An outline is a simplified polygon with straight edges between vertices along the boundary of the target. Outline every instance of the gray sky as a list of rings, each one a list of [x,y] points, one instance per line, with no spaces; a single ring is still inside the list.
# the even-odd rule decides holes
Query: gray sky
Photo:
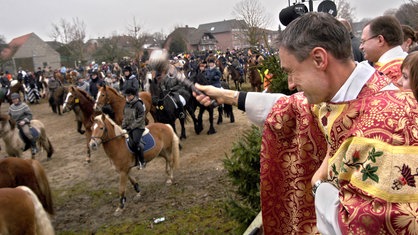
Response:
[[[71,23],[76,17],[85,23],[87,38],[107,37],[115,34],[127,34],[128,26],[133,24],[134,18],[144,31],[149,33],[162,32],[167,35],[177,26],[197,27],[201,24],[231,19],[235,18],[233,14],[233,8],[241,0],[212,0],[206,1],[184,0],[120,0],[114,1],[102,0],[12,0],[1,0],[2,10],[0,16],[0,34],[9,42],[14,38],[33,32],[44,40],[49,41],[53,23],[58,24],[62,18]],[[371,18],[381,15],[388,9],[397,8],[409,0],[348,0],[355,9],[356,19]],[[279,12],[288,5],[289,0],[259,0],[271,18],[269,29],[277,29],[279,24]],[[317,6],[321,1],[314,1],[314,11]],[[296,0],[290,0],[291,4]]]

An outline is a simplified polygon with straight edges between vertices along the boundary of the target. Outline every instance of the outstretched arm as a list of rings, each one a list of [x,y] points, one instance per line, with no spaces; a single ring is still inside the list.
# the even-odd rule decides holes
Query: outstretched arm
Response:
[[[198,94],[194,91],[193,94],[196,98],[197,101],[206,106],[207,106],[211,105],[212,99],[217,100],[215,101],[219,104],[228,104],[237,106],[238,102],[238,98],[239,92],[237,91],[230,90],[226,89],[222,89],[209,85],[201,85],[196,83],[195,85],[197,89],[203,92],[203,94]]]

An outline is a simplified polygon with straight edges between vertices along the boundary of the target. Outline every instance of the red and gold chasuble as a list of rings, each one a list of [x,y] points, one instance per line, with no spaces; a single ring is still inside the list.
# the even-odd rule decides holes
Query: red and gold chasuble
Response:
[[[264,234],[317,234],[314,201],[311,191],[311,179],[327,153],[327,141],[330,147],[329,177],[340,190],[340,209],[339,216],[341,231],[346,234],[418,234],[418,192],[414,178],[418,175],[418,107],[412,93],[396,91],[378,92],[392,81],[376,72],[363,88],[357,99],[349,102],[339,103],[325,103],[313,106],[308,104],[302,93],[279,99],[265,121],[260,159],[261,169],[261,198]]]
[[[261,169],[261,197],[262,213],[264,234],[313,234],[317,233],[315,216],[314,199],[311,192],[311,179],[313,175],[319,167],[326,153],[326,142],[311,112],[311,107],[302,93],[297,93],[289,97],[285,97],[277,101],[266,120],[263,133],[260,161]]]
[[[321,119],[321,127],[329,143],[330,149],[329,153],[331,157],[328,163],[328,178],[339,188],[340,194],[339,226],[343,234],[418,234],[418,191],[416,187],[415,177],[418,177],[418,105],[411,92],[391,91],[385,91],[377,92],[381,86],[376,84],[384,85],[387,78],[376,73],[363,88],[356,100],[342,103],[329,103],[316,106],[314,111]]]
[[[395,59],[389,62],[384,64],[378,62],[374,64],[374,68],[379,71],[386,75],[386,76],[390,78],[393,83],[398,86],[397,83],[397,82],[402,76],[401,66],[404,59],[402,58],[398,58],[400,59]]]

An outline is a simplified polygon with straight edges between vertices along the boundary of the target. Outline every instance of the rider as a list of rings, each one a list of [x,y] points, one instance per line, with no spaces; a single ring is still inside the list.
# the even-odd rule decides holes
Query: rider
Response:
[[[130,143],[134,146],[135,154],[135,166],[137,166],[141,169],[145,168],[146,162],[145,164],[143,149],[144,151],[144,146],[141,140],[143,133],[145,129],[145,111],[143,103],[141,99],[137,97],[137,89],[130,87],[125,90],[124,94],[126,101],[124,109],[124,117],[122,123],[122,127],[128,134]]]
[[[15,120],[18,125],[18,127],[24,134],[30,142],[32,150],[32,155],[35,155],[38,151],[37,144],[36,146],[36,141],[30,130],[30,122],[32,119],[32,112],[27,104],[23,102],[21,102],[19,93],[12,93],[11,95],[11,99],[13,103],[9,106],[8,114],[10,115],[13,120]]]
[[[186,117],[184,111],[184,106],[186,103],[187,94],[188,92],[185,87],[176,77],[177,76],[176,72],[177,72],[175,67],[174,66],[170,68],[161,84],[161,89],[164,93],[164,95],[168,93],[165,92],[170,92],[170,93],[173,98],[175,102],[177,107],[176,109],[176,113],[179,119],[183,119]]]
[[[137,91],[135,92],[139,92],[139,82],[135,74],[132,73],[132,67],[130,66],[125,66],[123,70],[124,76],[124,80],[123,85],[121,89],[122,92],[124,92],[129,88],[133,88]]]
[[[215,62],[213,59],[209,59],[208,62],[208,66],[205,71],[205,76],[211,85],[216,87],[221,88],[221,79],[222,75],[219,69],[216,67]]]

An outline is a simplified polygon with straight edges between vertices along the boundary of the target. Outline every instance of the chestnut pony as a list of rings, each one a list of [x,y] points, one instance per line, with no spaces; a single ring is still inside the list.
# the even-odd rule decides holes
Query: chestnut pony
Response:
[[[31,159],[26,159],[11,157],[0,160],[0,188],[4,188],[9,187],[13,188],[19,186],[27,186],[36,194],[44,208],[50,215],[54,215],[52,196],[50,187],[47,176],[44,169],[41,164],[37,160]]]
[[[127,145],[125,135],[120,126],[119,126],[111,119],[106,115],[102,114],[94,117],[94,124],[92,127],[92,133],[90,143],[89,145],[92,150],[97,150],[100,145],[102,145],[106,154],[110,159],[117,172],[119,173],[119,193],[120,203],[114,214],[116,215],[120,215],[124,209],[126,200],[125,194],[128,178],[137,193],[136,197],[140,197],[140,190],[139,185],[133,177],[129,175],[131,169],[135,164],[135,155],[131,151]],[[151,123],[146,127],[151,135],[151,139],[154,139],[154,145],[147,147],[148,144],[144,135],[143,139],[145,143],[144,156],[145,161],[149,162],[158,156],[163,157],[166,161],[167,184],[171,184],[173,179],[173,170],[179,166],[179,139],[169,124],[155,123]]]
[[[16,188],[0,188],[0,234],[31,234],[54,235],[54,230],[50,218],[42,206],[37,197],[32,191],[31,189],[25,186],[19,186]]]
[[[55,234],[51,224],[50,218],[54,213],[51,189],[45,172],[42,166],[37,160],[10,157],[0,160],[0,234]]]
[[[101,111],[104,105],[110,105],[115,114],[114,121],[119,125],[121,125],[123,118],[123,111],[125,106],[126,100],[118,91],[111,87],[106,85],[99,88],[96,100],[93,108],[97,111]],[[151,93],[147,92],[139,92],[138,95],[143,102],[145,106],[145,118],[146,124],[150,123],[147,117],[147,115],[151,110],[151,115],[154,117],[153,111],[152,113],[151,98]]]
[[[85,128],[86,144],[87,149],[87,153],[86,162],[90,164],[91,158],[91,154],[89,146],[89,143],[91,135],[91,128],[93,124],[93,119],[95,115],[100,113],[95,113],[93,108],[94,104],[93,98],[85,91],[74,86],[70,86],[68,89],[68,92],[64,102],[63,109],[63,114],[72,110],[77,106],[80,110],[82,114],[82,122]]]

